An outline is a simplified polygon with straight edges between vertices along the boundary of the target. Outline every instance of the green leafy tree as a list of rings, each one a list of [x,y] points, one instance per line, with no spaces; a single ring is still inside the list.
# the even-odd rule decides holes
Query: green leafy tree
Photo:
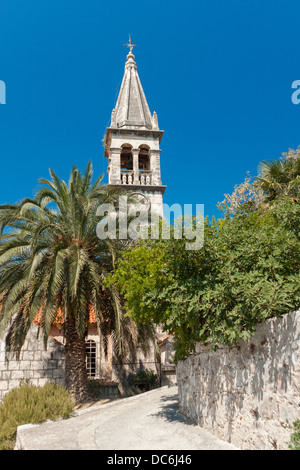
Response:
[[[145,331],[140,327],[136,327],[131,318],[125,318],[119,293],[114,286],[104,287],[104,281],[115,262],[119,248],[118,242],[114,243],[108,239],[100,240],[96,233],[97,223],[101,220],[97,215],[98,204],[111,203],[118,210],[119,191],[107,187],[101,183],[102,176],[92,183],[93,171],[90,163],[85,172],[81,173],[75,166],[72,170],[68,184],[50,170],[51,180],[41,179],[43,187],[38,190],[34,199],[26,199],[15,205],[4,205],[0,207],[0,283],[1,303],[0,320],[1,334],[7,327],[6,345],[7,351],[19,353],[34,319],[40,314],[40,325],[46,346],[53,322],[59,309],[64,313],[66,386],[77,401],[84,399],[88,393],[86,366],[85,337],[89,323],[89,313],[92,308],[97,317],[98,324],[104,335],[113,334],[116,340],[117,352],[122,355],[125,349],[134,346],[140,337],[145,338]]]
[[[221,344],[232,346],[241,339],[245,340],[255,333],[255,325],[298,308],[300,304],[300,207],[297,198],[298,170],[291,169],[298,165],[299,151],[285,158],[283,166],[288,176],[280,180],[280,187],[265,186],[265,181],[249,182],[236,192],[232,200],[227,199],[224,204],[225,209],[224,218],[205,222],[204,246],[199,250],[192,251],[186,250],[186,241],[173,239],[144,242],[123,255],[116,268],[106,282],[113,283],[123,292],[127,307],[127,313],[137,321],[160,323],[165,330],[174,335],[176,355],[175,360],[181,359],[194,350],[195,345],[199,340],[208,343],[214,348]],[[265,180],[272,179],[265,173]]]
[[[175,336],[176,361],[194,350],[195,342],[204,341],[216,348],[219,344],[234,345],[241,339],[247,339],[255,330],[255,325],[271,317],[279,316],[299,306],[300,300],[300,244],[295,234],[281,226],[270,216],[268,221],[258,215],[252,216],[239,215],[232,219],[208,222],[205,225],[205,243],[201,250],[192,252],[186,250],[184,240],[174,240],[158,242],[147,249],[144,245],[135,248],[129,253],[125,254],[110,278],[124,293],[129,314],[137,321],[152,321],[163,326],[165,330]]]

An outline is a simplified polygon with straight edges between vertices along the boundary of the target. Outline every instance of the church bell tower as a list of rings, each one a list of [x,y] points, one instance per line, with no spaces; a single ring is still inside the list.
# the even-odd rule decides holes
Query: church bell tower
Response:
[[[159,129],[156,113],[151,114],[141,83],[138,73],[134,55],[132,51],[134,46],[129,38],[129,44],[125,44],[129,49],[122,82],[116,105],[112,112],[110,125],[107,129],[105,140],[105,156],[108,160],[108,165],[109,187],[121,187],[143,195],[151,205],[151,209],[163,217],[163,196],[166,186],[162,186],[160,160],[160,143],[164,132]]]

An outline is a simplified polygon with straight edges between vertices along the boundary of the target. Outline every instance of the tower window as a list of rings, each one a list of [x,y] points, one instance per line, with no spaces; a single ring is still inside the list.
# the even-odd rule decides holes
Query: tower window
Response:
[[[133,168],[133,163],[132,150],[130,146],[123,146],[121,150],[121,169],[126,170],[132,170]]]
[[[88,377],[95,377],[96,375],[96,342],[92,340],[88,340],[86,343],[86,363],[87,373]]]
[[[150,169],[150,160],[149,149],[145,147],[141,147],[139,151],[139,170],[145,171],[149,171]]]

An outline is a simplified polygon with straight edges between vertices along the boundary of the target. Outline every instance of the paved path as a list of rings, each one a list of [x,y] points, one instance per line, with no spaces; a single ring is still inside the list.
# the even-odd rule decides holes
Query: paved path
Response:
[[[132,397],[89,408],[75,413],[71,418],[54,422],[46,422],[40,425],[27,425],[18,427],[16,450],[142,450],[232,450],[236,448],[230,444],[218,439],[197,426],[188,422],[178,411],[178,403],[177,386],[164,387]]]

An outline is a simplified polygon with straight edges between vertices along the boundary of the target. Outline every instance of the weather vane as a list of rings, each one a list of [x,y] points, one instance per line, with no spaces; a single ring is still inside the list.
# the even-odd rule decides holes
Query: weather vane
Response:
[[[132,53],[133,46],[134,47],[138,47],[134,44],[132,44],[130,34],[129,37],[129,42],[126,44],[123,45],[127,47],[130,49],[130,53]]]

